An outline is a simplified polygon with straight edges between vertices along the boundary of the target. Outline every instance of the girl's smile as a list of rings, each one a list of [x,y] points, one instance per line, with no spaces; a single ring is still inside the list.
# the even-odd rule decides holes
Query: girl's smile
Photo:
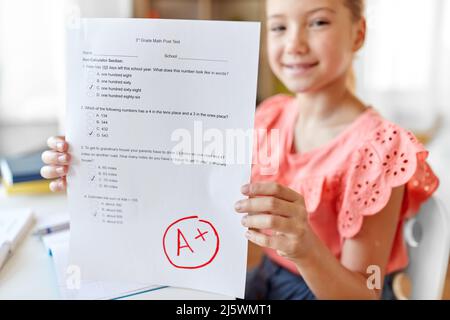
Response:
[[[268,0],[266,5],[268,41],[268,52],[269,62],[274,73],[286,86],[290,91],[297,94],[314,92],[333,83],[345,81],[348,71],[352,64],[354,53],[362,46],[361,27],[361,21],[355,22],[352,18],[351,13],[344,4],[344,0]]]
[[[307,63],[282,63],[283,71],[287,76],[294,77],[298,77],[308,74],[306,73],[312,72],[313,69],[319,65],[319,62],[311,62]]]

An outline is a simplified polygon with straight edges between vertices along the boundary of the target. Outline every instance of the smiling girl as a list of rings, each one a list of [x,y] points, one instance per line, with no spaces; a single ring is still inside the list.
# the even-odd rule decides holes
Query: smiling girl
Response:
[[[416,213],[419,207],[437,188],[438,180],[425,161],[428,153],[411,133],[382,118],[373,107],[367,105],[354,95],[348,84],[354,55],[363,46],[366,34],[366,24],[363,16],[364,4],[362,0],[267,0],[268,56],[273,72],[295,96],[278,95],[263,102],[257,110],[255,128],[267,131],[267,139],[261,139],[256,148],[256,158],[277,157],[278,168],[269,170],[258,162],[253,166],[251,183],[242,187],[242,193],[249,198],[236,202],[235,211],[245,214],[241,223],[250,230],[245,234],[251,242],[266,248],[263,263],[248,275],[246,298],[252,299],[374,299],[391,297],[389,281],[393,273],[406,267],[408,259],[402,233],[404,220]],[[269,145],[271,131],[280,136],[277,146]]]
[[[417,213],[419,206],[431,196],[438,186],[438,180],[426,162],[427,152],[411,133],[385,119],[372,107],[367,105],[353,94],[349,82],[353,58],[365,42],[366,30],[363,0],[267,0],[268,53],[272,71],[295,96],[279,95],[264,101],[257,111],[255,121],[256,132],[266,132],[265,139],[256,139],[255,159],[273,158],[264,163],[277,164],[276,168],[268,168],[258,161],[253,165],[251,183],[242,187],[242,194],[247,197],[235,204],[236,211],[244,214],[242,224],[249,229],[246,235],[249,240],[265,248],[265,257],[259,267],[249,273],[246,294],[248,299],[376,299],[388,296],[392,275],[407,266],[408,258],[403,239],[402,228],[405,220]],[[65,137],[52,137],[47,141],[51,150],[44,152],[43,159],[47,165],[40,171],[45,178],[54,179],[51,184],[52,190],[64,190],[70,157]],[[279,137],[278,142],[273,146],[271,135]]]

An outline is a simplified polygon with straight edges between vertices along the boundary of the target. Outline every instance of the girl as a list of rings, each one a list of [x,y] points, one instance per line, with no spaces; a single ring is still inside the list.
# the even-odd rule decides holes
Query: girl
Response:
[[[427,152],[411,133],[384,119],[371,107],[366,105],[354,95],[348,84],[353,57],[364,43],[366,31],[363,0],[267,0],[268,49],[270,65],[275,74],[295,96],[278,95],[263,102],[256,112],[255,128],[265,133],[265,139],[257,139],[251,183],[243,186],[241,191],[246,198],[236,203],[235,210],[243,215],[242,224],[249,229],[246,235],[250,241],[265,248],[265,257],[260,265],[248,275],[246,297],[250,299],[376,299],[381,298],[384,279],[389,280],[391,274],[406,267],[408,260],[402,233],[403,222],[417,212],[418,208],[437,188],[438,180],[426,162]],[[42,168],[42,175],[47,178],[59,178],[51,183],[52,190],[63,190],[66,186],[65,177],[70,157],[64,137],[53,137],[47,141],[51,150],[43,153],[43,160],[49,165]],[[268,156],[275,159],[278,166],[269,170],[258,160]],[[274,133],[280,140],[275,144],[269,142]]]

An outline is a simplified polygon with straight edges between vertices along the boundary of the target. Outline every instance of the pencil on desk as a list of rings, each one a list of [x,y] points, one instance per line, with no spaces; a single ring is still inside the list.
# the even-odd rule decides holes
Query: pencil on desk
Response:
[[[36,230],[33,234],[39,236],[40,236],[56,232],[66,230],[70,228],[70,222],[65,222],[55,225],[43,227]]]

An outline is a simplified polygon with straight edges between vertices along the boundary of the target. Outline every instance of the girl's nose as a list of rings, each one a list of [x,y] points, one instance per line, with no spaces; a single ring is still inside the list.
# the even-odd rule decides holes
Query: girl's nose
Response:
[[[286,40],[286,52],[289,54],[304,54],[308,53],[309,49],[306,32],[305,32],[301,30],[297,30],[291,34]]]

